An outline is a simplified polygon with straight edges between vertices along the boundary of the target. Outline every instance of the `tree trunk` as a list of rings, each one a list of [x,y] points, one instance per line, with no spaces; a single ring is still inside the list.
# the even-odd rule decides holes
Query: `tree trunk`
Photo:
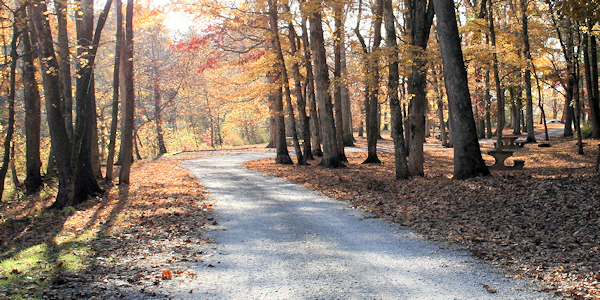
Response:
[[[154,89],[154,120],[156,127],[157,142],[158,150],[158,155],[163,155],[167,153],[166,145],[164,139],[162,124],[163,121],[161,111],[161,93],[157,78],[155,78]]]
[[[296,123],[291,98],[291,93],[289,87],[289,80],[287,74],[287,70],[280,42],[278,24],[278,16],[276,0],[268,0],[269,7],[270,25],[272,36],[272,42],[276,52],[278,61],[275,64],[276,72],[280,72],[281,80],[280,84],[284,87],[283,88],[287,106],[288,115],[291,125],[291,132],[297,159],[297,165],[306,165],[300,146],[296,127]]]
[[[316,99],[318,104],[321,129],[323,141],[323,158],[320,165],[331,168],[344,167],[337,145],[336,131],[331,98],[328,91],[330,86],[328,67],[326,61],[326,52],[324,46],[324,41],[322,25],[322,19],[320,9],[319,9],[309,15],[310,29],[310,44],[313,56],[316,88]],[[317,7],[321,5],[318,1],[313,0],[309,2]]]
[[[450,110],[450,121],[453,132],[454,144],[454,179],[463,179],[490,174],[481,155],[480,147],[478,142],[475,122],[473,116],[471,102],[469,93],[467,73],[464,65],[453,0],[433,0],[437,21],[438,36],[444,69],[444,75]]]
[[[534,128],[533,107],[532,89],[531,74],[530,65],[533,64],[530,48],[528,28],[528,17],[527,12],[528,0],[522,0],[520,1],[522,16],[522,24],[523,46],[523,53],[525,58],[528,62],[528,65],[524,72],[526,100],[526,128],[527,136],[526,143],[536,143]]]
[[[423,144],[425,140],[425,115],[428,103],[426,98],[427,72],[427,60],[423,58],[423,54],[427,47],[429,36],[433,22],[434,11],[431,3],[426,0],[407,0],[407,4],[408,11],[407,18],[407,22],[410,33],[410,44],[417,50],[412,54],[413,58],[412,73],[409,78],[408,83],[408,91],[409,95],[413,95],[410,101],[409,110],[409,126],[410,142],[408,166],[412,176],[423,176],[424,172],[423,168],[424,160]]]
[[[26,173],[25,186],[26,194],[29,195],[36,193],[43,184],[41,173],[40,139],[41,137],[41,108],[40,95],[36,78],[35,79],[36,68],[34,64],[35,54],[32,47],[28,29],[24,28],[22,35],[22,41],[24,48],[23,80],[24,102],[26,112],[25,117],[26,147]]]
[[[269,101],[272,103],[274,116],[273,114],[275,132],[276,162],[278,164],[293,164],[288,152],[286,140],[285,121],[283,107],[283,102],[281,88],[282,87],[278,86],[273,89],[269,95]],[[278,74],[271,73],[266,76],[270,84],[274,84],[279,81]]]
[[[343,35],[342,44],[341,58],[342,78],[345,78],[342,82],[342,101],[343,127],[343,136],[344,146],[349,147],[355,147],[354,143],[352,119],[352,115],[350,98],[350,94],[346,80],[347,76],[347,66],[345,44],[345,35]]]
[[[105,178],[107,182],[112,182],[113,178],[113,169],[115,152],[118,121],[119,97],[119,81],[121,58],[123,39],[123,27],[122,4],[121,0],[115,0],[116,26],[117,27],[116,34],[115,56],[113,74],[113,84],[112,107],[110,131],[108,154],[106,165],[106,173]]]
[[[302,17],[302,36],[305,68],[306,70],[306,81],[305,85],[307,102],[309,107],[309,120],[310,126],[312,155],[315,157],[322,157],[323,153],[321,147],[322,140],[321,137],[321,131],[317,109],[314,85],[314,78],[311,53],[309,43],[308,30],[306,24],[306,18]]]
[[[16,84],[16,76],[17,60],[19,59],[19,55],[17,52],[18,43],[21,30],[15,21],[13,24],[13,31],[10,46],[10,52],[9,87],[9,93],[7,101],[8,115],[8,119],[6,125],[6,134],[3,145],[3,151],[2,164],[0,168],[0,200],[2,197],[5,185],[5,179],[10,165],[12,139],[14,134],[15,118],[15,106]],[[19,12],[15,12],[15,20],[19,21],[23,16],[22,10],[26,7],[24,5],[19,8]]]
[[[71,62],[69,45],[67,16],[68,8],[68,0],[57,0],[55,3],[55,7],[57,18],[58,41],[57,46],[57,53],[59,60],[59,68],[63,97],[63,111],[68,134],[70,138],[73,138],[73,96],[71,74]]]
[[[359,28],[359,22],[357,22],[357,26],[354,30],[356,35],[360,42],[365,56],[365,111],[367,142],[367,157],[363,164],[371,163],[376,164],[381,163],[377,155],[377,141],[380,137],[380,125],[378,115],[379,74],[379,59],[377,53],[382,39],[381,34],[381,30],[383,9],[382,0],[376,0],[376,6],[372,9],[375,15],[373,45],[370,53]]]
[[[298,108],[298,113],[303,142],[303,155],[306,160],[310,160],[314,159],[312,153],[309,118],[306,113],[306,99],[302,92],[301,76],[298,62],[295,59],[292,66],[294,81],[294,96],[295,96]],[[298,51],[297,40],[297,36],[292,22],[288,22],[288,29],[290,45],[290,52],[293,57],[296,57]],[[285,7],[288,12],[289,8],[286,3]]]
[[[62,109],[61,84],[58,72],[59,67],[56,57],[49,22],[46,17],[47,11],[46,1],[37,0],[30,3],[31,13],[30,19],[34,25],[38,42],[38,49],[45,96],[46,110],[48,124],[50,131],[52,148],[56,159],[59,183],[58,194],[52,207],[60,209],[64,207],[72,204],[71,191],[72,187],[70,182],[71,176],[71,157],[72,145],[68,135]]]
[[[344,124],[344,117],[342,111],[342,88],[343,90],[342,81],[344,80],[342,77],[342,52],[344,51],[342,42],[344,34],[343,9],[343,3],[339,1],[333,3],[334,9],[335,28],[334,33],[334,106],[335,112],[334,116],[335,120],[337,146],[339,154],[338,154],[342,161],[346,162],[348,161],[345,155],[344,148],[344,132],[343,128]]]
[[[594,88],[594,80],[598,80],[592,76],[592,59],[589,54],[590,54],[590,50],[591,40],[588,33],[584,33],[583,47],[584,65],[584,72],[586,84],[586,87],[590,109],[590,121],[592,125],[592,138],[600,138],[600,107],[598,101],[598,97],[597,92]],[[597,56],[596,52],[592,52],[592,56]]]
[[[496,37],[494,23],[494,19],[492,1],[489,1],[488,14],[489,18],[490,32],[490,39],[493,50],[492,70],[494,77],[496,94],[497,98],[497,135],[496,150],[502,150],[502,139],[503,131],[505,123],[505,103],[504,90],[502,89],[500,80],[497,54],[495,50],[496,48]]]
[[[133,56],[133,11],[134,0],[128,0],[127,4],[125,20],[125,39],[123,45],[123,50],[121,60],[121,68],[123,79],[122,85],[123,105],[122,121],[121,140],[121,155],[120,159],[122,163],[119,175],[119,184],[129,184],[130,178],[130,170],[133,163],[133,146],[134,116],[135,102]]]
[[[404,142],[402,117],[400,103],[398,94],[399,84],[399,66],[397,50],[397,38],[395,29],[392,0],[382,0],[383,11],[383,15],[385,22],[386,40],[387,46],[392,53],[390,56],[388,78],[388,97],[390,102],[391,120],[391,131],[394,144],[395,168],[396,179],[408,179],[410,176],[406,159],[407,155],[407,151]]]

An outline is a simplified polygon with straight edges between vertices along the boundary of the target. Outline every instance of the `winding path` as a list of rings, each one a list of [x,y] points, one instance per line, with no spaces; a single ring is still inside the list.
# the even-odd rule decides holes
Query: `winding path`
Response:
[[[444,244],[432,243],[413,232],[379,219],[371,218],[345,204],[283,180],[241,168],[241,162],[267,157],[273,154],[246,154],[199,159],[184,162],[180,164],[195,174],[210,193],[210,199],[216,200],[215,215],[218,223],[208,235],[217,242],[211,255],[205,260],[196,283],[183,287],[171,295],[176,299],[552,299],[551,295],[535,291],[535,287],[522,280],[508,279],[500,272],[461,251]],[[484,288],[484,284],[498,293],[490,293]]]

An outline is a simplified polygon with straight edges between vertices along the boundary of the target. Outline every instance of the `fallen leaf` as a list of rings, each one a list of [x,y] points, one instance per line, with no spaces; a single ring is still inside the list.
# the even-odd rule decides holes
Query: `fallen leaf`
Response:
[[[161,279],[165,280],[169,280],[172,279],[173,275],[171,271],[169,270],[163,270],[161,277]]]

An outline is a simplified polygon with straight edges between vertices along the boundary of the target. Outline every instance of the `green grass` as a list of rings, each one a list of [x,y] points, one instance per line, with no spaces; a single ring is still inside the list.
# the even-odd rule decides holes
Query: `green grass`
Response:
[[[0,299],[41,299],[43,290],[47,288],[51,283],[53,276],[60,272],[65,272],[78,273],[88,266],[91,253],[88,243],[96,236],[94,232],[85,232],[81,235],[56,245],[40,244],[25,249],[17,250],[13,250],[0,254],[0,257],[4,257],[0,263]]]

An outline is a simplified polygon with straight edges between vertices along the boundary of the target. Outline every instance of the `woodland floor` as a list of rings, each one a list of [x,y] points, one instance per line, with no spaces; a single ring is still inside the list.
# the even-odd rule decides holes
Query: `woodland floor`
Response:
[[[569,299],[600,299],[600,293],[600,175],[593,173],[598,141],[586,140],[586,156],[578,155],[574,140],[556,136],[550,140],[552,147],[542,148],[529,144],[515,152],[514,158],[526,160],[524,171],[492,171],[492,176],[463,180],[452,180],[452,149],[436,146],[425,146],[425,177],[401,181],[395,181],[393,149],[379,151],[380,165],[362,165],[367,153],[345,151],[349,161],[348,168],[328,169],[318,166],[318,161],[311,161],[309,166],[276,165],[272,159],[249,162],[245,167],[286,179],[327,195],[350,203],[355,207],[371,212],[379,217],[411,227],[433,239],[461,245],[478,257],[507,269],[510,276],[535,278],[547,289]],[[378,146],[388,146],[392,144],[388,138],[379,142]],[[493,164],[493,156],[483,155],[488,165]],[[492,150],[493,144],[483,144],[483,151]],[[356,145],[364,147],[365,140],[360,137]]]
[[[600,176],[593,173],[598,141],[586,140],[586,156],[577,155],[574,139],[551,138],[551,148],[528,145],[516,151],[515,158],[527,161],[523,171],[493,171],[493,176],[460,181],[452,180],[452,150],[438,146],[426,146],[425,177],[402,181],[394,181],[393,158],[390,150],[379,151],[383,165],[361,165],[367,153],[346,151],[350,163],[346,169],[327,169],[317,166],[319,161],[312,161],[310,166],[276,166],[272,159],[248,163],[247,167],[278,176],[339,199],[386,219],[411,227],[433,239],[462,245],[476,256],[506,268],[511,276],[535,278],[547,288],[568,299],[600,299],[600,194],[598,187]],[[90,200],[74,208],[57,211],[45,209],[52,201],[52,189],[34,197],[0,204],[0,299],[52,299],[167,298],[170,284],[202,279],[201,269],[212,267],[202,259],[212,254],[213,242],[202,237],[204,230],[212,225],[212,204],[207,201],[202,187],[188,172],[177,167],[178,160],[217,155],[268,151],[263,146],[179,154],[136,163],[132,172],[132,183],[128,189],[118,186],[108,187],[105,197]],[[392,145],[391,140],[379,141],[380,146]],[[364,139],[359,138],[356,146],[364,146]],[[483,155],[490,165],[494,159]],[[489,143],[482,150],[492,149]]]

